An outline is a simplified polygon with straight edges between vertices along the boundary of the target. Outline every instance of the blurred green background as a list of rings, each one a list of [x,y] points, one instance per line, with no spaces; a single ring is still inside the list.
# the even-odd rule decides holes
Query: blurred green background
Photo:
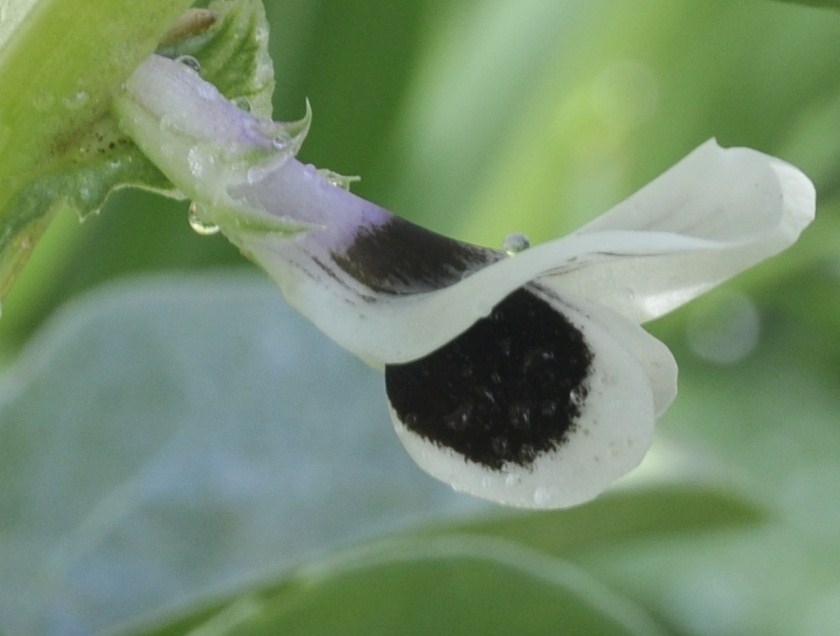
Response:
[[[331,560],[336,541],[324,539],[319,564],[300,570],[246,568],[206,589],[173,592],[169,608],[185,612],[210,595],[218,604],[186,622],[230,616],[247,633],[441,633],[554,633],[562,627],[575,633],[837,634],[840,618],[840,255],[840,11],[760,0],[489,0],[345,1],[266,0],[276,74],[275,119],[297,119],[310,99],[315,117],[300,158],[337,172],[362,176],[353,191],[433,229],[476,243],[500,245],[506,233],[521,231],[538,243],[573,229],[624,198],[711,136],[725,146],[749,146],[786,159],[812,176],[818,191],[818,219],[793,248],[649,328],[672,348],[680,365],[680,397],[659,425],[655,447],[626,489],[576,511],[521,515],[458,500],[398,525],[402,539]],[[67,214],[52,225],[3,307],[0,325],[0,367],[9,365],[0,394],[0,416],[38,433],[6,439],[6,460],[47,461],[38,446],[60,443],[49,436],[64,420],[34,422],[34,404],[48,404],[76,371],[71,362],[46,368],[32,361],[60,359],[77,336],[78,308],[54,317],[48,337],[32,340],[38,328],[68,301],[110,282],[89,304],[101,305],[140,284],[146,302],[105,315],[82,311],[95,324],[111,326],[124,337],[90,337],[75,356],[136,362],[146,346],[144,331],[119,330],[120,321],[139,314],[150,322],[188,317],[205,339],[196,339],[195,370],[213,375],[227,358],[200,353],[201,344],[250,330],[247,311],[206,325],[191,299],[182,308],[158,307],[154,284],[135,275],[193,272],[179,283],[228,291],[212,297],[206,311],[269,300],[235,293],[243,285],[262,285],[258,276],[228,272],[253,269],[221,236],[198,237],[187,224],[187,203],[124,190],[84,223]],[[343,520],[384,513],[382,523],[358,536],[349,530],[345,543],[391,535],[386,502],[366,502],[361,486]],[[150,363],[137,399],[157,400],[169,378]],[[307,408],[335,416],[331,392],[312,387]],[[325,342],[291,358],[318,370],[332,345]],[[93,405],[82,417],[101,433],[120,418]],[[213,558],[221,572],[227,553],[197,543],[195,559]],[[362,365],[340,363],[373,393],[376,381]],[[220,426],[240,426],[246,417],[237,397]],[[76,391],[44,413],[63,413],[87,396]],[[114,369],[105,365],[90,370],[89,383],[106,383]],[[253,374],[259,349],[239,360],[243,377]],[[3,474],[21,492],[34,487],[19,474]],[[168,604],[152,600],[129,609],[160,612]],[[141,428],[156,417],[152,411],[131,421]],[[259,533],[242,549],[260,552]],[[75,459],[98,453],[94,440]],[[498,604],[516,589],[522,601]],[[321,506],[336,507],[326,486]],[[33,471],[26,479],[46,480],[48,471]],[[115,611],[113,624],[137,617]],[[390,435],[384,410],[377,425]],[[161,629],[180,634],[183,624]],[[377,462],[375,452],[357,461]]]

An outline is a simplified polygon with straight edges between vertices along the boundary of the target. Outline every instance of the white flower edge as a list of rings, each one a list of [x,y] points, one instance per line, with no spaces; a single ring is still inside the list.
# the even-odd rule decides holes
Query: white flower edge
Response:
[[[748,148],[721,148],[713,138],[703,144],[656,179],[606,213],[595,219],[567,238],[572,240],[585,236],[602,239],[604,246],[595,250],[583,267],[560,270],[549,277],[548,284],[606,304],[639,323],[651,320],[671,311],[731,277],[790,246],[813,220],[816,206],[816,194],[813,184],[801,171],[786,162]],[[642,248],[653,231],[699,242],[696,246],[677,252],[664,250],[651,239],[647,254]],[[610,232],[635,232],[636,249],[631,255],[611,247]]]

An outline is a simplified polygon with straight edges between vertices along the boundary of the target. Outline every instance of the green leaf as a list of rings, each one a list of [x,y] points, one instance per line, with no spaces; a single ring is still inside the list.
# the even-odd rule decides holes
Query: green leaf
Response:
[[[60,312],[0,380],[0,616],[0,631],[11,633],[88,633],[106,630],[148,612],[183,609],[211,595],[227,594],[330,548],[404,526],[410,521],[481,507],[422,474],[404,452],[392,430],[384,400],[381,376],[338,348],[286,306],[272,285],[254,277],[216,272],[207,276],[142,280],[104,289]]]
[[[78,67],[74,93],[59,83],[41,86],[34,96],[17,96],[30,101],[0,109],[0,152],[16,150],[18,162],[6,167],[11,188],[0,199],[0,298],[5,295],[28,254],[52,217],[60,209],[74,210],[81,218],[100,209],[110,192],[119,187],[131,185],[174,194],[173,187],[120,130],[107,110],[111,93],[151,49],[162,32],[150,32],[141,49],[129,57],[130,50],[121,47],[117,56],[127,64],[105,69],[95,80],[86,76],[83,63],[67,69],[58,66],[65,80]],[[163,51],[174,56],[189,55],[198,59],[205,77],[216,84],[228,97],[243,99],[255,110],[269,115],[273,85],[273,68],[267,53],[267,25],[260,0],[217,0],[205,10],[188,12],[168,35]],[[100,25],[110,19],[123,38],[132,37],[132,15],[113,5],[118,16],[93,17],[82,12],[92,24]],[[26,64],[31,64],[31,54],[22,54],[5,68],[0,57],[0,85],[8,85]],[[70,39],[89,37],[98,44],[103,38],[73,30],[76,22],[65,23]],[[108,57],[106,42],[102,48],[84,53]],[[2,140],[4,125],[17,131],[15,136]],[[44,62],[50,69],[58,63],[52,58]],[[19,111],[36,116],[30,123]],[[31,29],[46,37],[35,22]],[[96,60],[90,61],[91,73],[96,72]],[[27,26],[36,19],[29,17],[21,23]],[[72,60],[73,50],[65,52]],[[57,115],[50,112],[61,106]]]
[[[667,633],[643,609],[618,595],[573,565],[507,542],[467,536],[453,536],[432,540],[403,540],[378,544],[334,559],[303,568],[281,586],[246,594],[225,605],[170,624],[138,632],[152,635],[181,634],[191,630],[215,634],[357,635],[498,634],[636,634],[653,635]]]
[[[569,510],[537,513],[501,513],[462,523],[448,523],[412,537],[373,544],[326,562],[308,566],[277,584],[235,596],[177,620],[146,627],[152,635],[176,634],[199,628],[226,633],[354,634],[505,633],[551,633],[560,625],[570,633],[656,633],[662,629],[633,600],[619,596],[574,563],[584,555],[632,552],[635,545],[711,536],[722,531],[751,530],[767,519],[757,508],[738,498],[707,486],[667,485],[609,494],[585,506]]]
[[[690,484],[668,483],[624,492],[611,492],[585,506],[564,510],[536,513],[526,513],[474,521],[448,528],[446,532],[459,531],[508,539],[552,555],[572,557],[576,551],[601,549],[605,546],[621,545],[639,540],[652,541],[716,531],[750,528],[768,520],[768,514],[753,502],[720,488],[700,483]]]
[[[823,7],[827,8],[840,9],[840,0],[776,0],[779,1],[794,4],[817,7]]]

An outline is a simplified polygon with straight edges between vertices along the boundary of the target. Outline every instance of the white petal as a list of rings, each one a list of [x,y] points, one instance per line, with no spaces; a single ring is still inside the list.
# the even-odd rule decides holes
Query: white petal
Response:
[[[610,313],[552,298],[531,288],[541,298],[547,301],[580,331],[592,355],[584,393],[578,395],[580,409],[573,426],[553,449],[542,449],[532,461],[508,460],[499,465],[468,457],[475,449],[459,452],[453,449],[464,442],[463,438],[449,445],[446,436],[436,438],[418,433],[417,415],[398,412],[390,385],[391,412],[396,431],[407,450],[421,468],[457,489],[479,497],[510,505],[533,508],[561,508],[576,505],[594,498],[617,479],[637,466],[651,444],[656,414],[674,395],[676,367],[670,354],[663,345],[645,333],[640,327]],[[489,427],[483,419],[464,434],[485,436],[474,440],[477,446],[486,445],[487,440],[516,435],[503,420]],[[500,415],[512,405],[498,402],[503,399],[515,402],[517,398],[505,388],[492,404]],[[437,378],[436,386],[455,391],[460,385],[455,376],[459,371],[452,368],[453,380]],[[448,358],[468,365],[475,359],[458,350]],[[420,401],[435,399],[432,393],[421,395]],[[456,409],[456,415],[465,412],[471,415],[477,411]],[[654,393],[653,383],[658,384],[659,400]],[[497,319],[495,311],[490,317],[484,323]],[[440,397],[452,403],[450,395]]]
[[[613,209],[565,239],[586,238],[592,241],[593,252],[577,266],[563,268],[543,282],[554,287],[597,300],[638,321],[655,318],[674,309],[727,279],[790,246],[815,216],[815,190],[809,179],[796,168],[780,160],[746,148],[722,149],[711,139],[652,182]]]
[[[597,324],[619,344],[624,347],[642,368],[650,384],[654,403],[654,412],[657,418],[664,413],[676,397],[677,391],[677,376],[678,370],[676,362],[669,348],[637,324],[607,307],[565,295],[565,298],[584,314],[587,319]]]

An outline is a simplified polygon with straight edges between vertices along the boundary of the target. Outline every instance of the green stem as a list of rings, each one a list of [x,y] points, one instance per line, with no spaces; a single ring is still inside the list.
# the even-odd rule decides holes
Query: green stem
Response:
[[[33,180],[46,173],[108,109],[111,93],[154,48],[169,26],[191,4],[191,0],[12,0],[2,8],[13,29],[0,29],[0,146],[0,300],[4,297],[14,277],[60,203],[31,215],[9,205]]]

